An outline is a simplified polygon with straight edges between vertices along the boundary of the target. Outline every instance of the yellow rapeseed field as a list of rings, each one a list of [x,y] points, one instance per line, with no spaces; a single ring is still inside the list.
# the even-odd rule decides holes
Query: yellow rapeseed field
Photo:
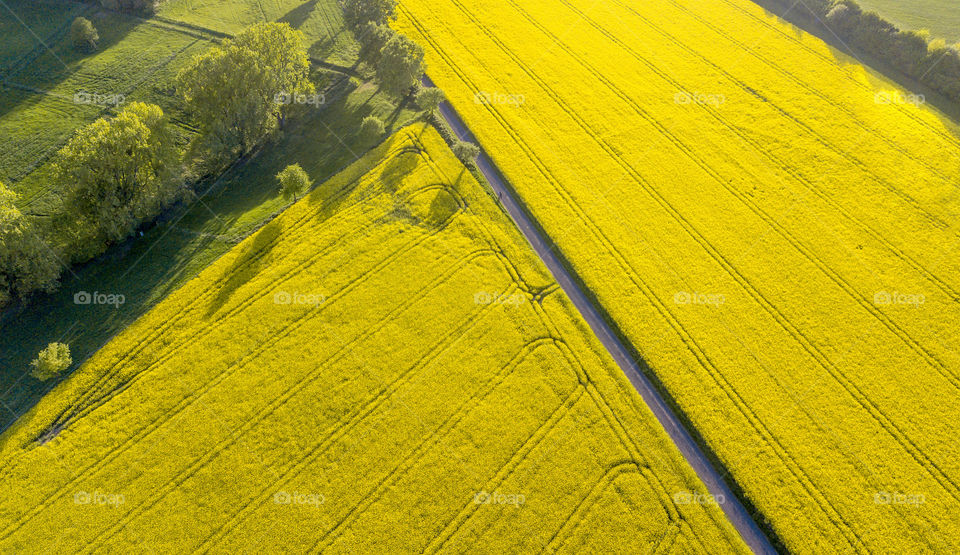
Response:
[[[924,102],[812,36],[782,22],[747,0],[402,0],[397,27],[426,48],[429,76],[441,87],[582,279],[731,475],[776,541],[796,552],[960,552],[960,243],[958,237],[960,130]]]
[[[0,438],[0,552],[337,552],[626,552],[746,552],[745,546],[645,406],[506,217],[429,126],[409,126],[264,227],[112,340]]]

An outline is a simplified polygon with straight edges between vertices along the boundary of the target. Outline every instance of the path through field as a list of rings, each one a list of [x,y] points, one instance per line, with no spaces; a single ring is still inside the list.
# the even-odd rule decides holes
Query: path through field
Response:
[[[553,243],[539,231],[542,227],[534,222],[517,200],[514,192],[486,152],[481,150],[477,165],[516,225],[608,352],[630,381],[679,450],[720,505],[747,545],[756,553],[775,553],[773,547],[747,511],[731,491],[720,472],[715,468],[641,369],[637,362],[611,328],[585,293],[579,281],[574,279],[566,265],[560,259]],[[439,112],[461,140],[476,141],[475,137],[449,103],[443,102]],[[435,86],[428,76],[423,79],[425,86]]]

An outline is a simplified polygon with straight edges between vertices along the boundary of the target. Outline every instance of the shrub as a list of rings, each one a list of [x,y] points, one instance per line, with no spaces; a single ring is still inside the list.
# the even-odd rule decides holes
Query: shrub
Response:
[[[177,199],[182,190],[179,172],[180,154],[175,142],[175,138],[160,107],[154,105],[137,102],[127,106],[113,119],[102,118],[83,128],[54,156],[52,166],[59,190],[64,191],[66,211],[63,215],[72,243],[69,250],[76,260],[84,260],[102,252],[110,242],[124,238],[140,224],[152,218]]]
[[[396,0],[345,0],[344,5],[344,18],[346,23],[351,27],[358,30],[370,22],[377,24],[385,24],[396,18]]]
[[[377,76],[382,89],[395,96],[403,96],[417,83],[423,73],[423,64],[424,52],[423,48],[405,36],[398,33],[389,40],[381,51],[381,56],[377,68]]]
[[[16,297],[23,297],[35,290],[51,291],[55,288],[61,269],[58,259],[47,245],[42,241],[32,223],[20,211],[15,204],[17,195],[0,183],[0,306],[4,305]]]
[[[161,0],[101,0],[101,5],[106,8],[111,10],[148,15],[154,14]]]
[[[442,90],[435,87],[424,87],[416,94],[416,103],[421,109],[429,115],[433,114],[438,110],[439,106],[445,99],[445,95]]]
[[[78,50],[84,49],[89,50],[95,49],[99,37],[98,32],[91,22],[87,19],[83,17],[78,17],[73,20],[70,30],[70,41],[74,48]]]
[[[301,166],[297,163],[288,166],[276,175],[280,185],[280,191],[283,198],[289,200],[292,198],[294,201],[309,188],[311,183],[308,174],[303,170]]]
[[[72,363],[72,359],[69,346],[63,343],[53,342],[39,352],[38,356],[31,362],[31,375],[36,378],[42,381],[46,381],[56,376],[68,368]]]
[[[382,120],[375,116],[367,116],[362,121],[359,131],[361,139],[365,142],[372,142],[380,138],[385,132],[385,126]]]
[[[455,155],[459,159],[465,164],[473,164],[480,153],[480,149],[476,144],[465,141],[459,141],[453,146],[452,150]]]

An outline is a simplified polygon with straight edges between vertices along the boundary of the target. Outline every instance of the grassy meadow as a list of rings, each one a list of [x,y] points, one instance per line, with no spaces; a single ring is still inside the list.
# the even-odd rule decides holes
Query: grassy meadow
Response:
[[[948,0],[856,0],[863,9],[877,12],[886,19],[905,29],[928,29],[933,37],[945,39],[949,43],[960,42],[960,11],[955,1]]]

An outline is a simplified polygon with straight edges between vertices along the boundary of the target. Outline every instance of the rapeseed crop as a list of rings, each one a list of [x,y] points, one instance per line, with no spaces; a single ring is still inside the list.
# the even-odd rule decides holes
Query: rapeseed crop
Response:
[[[255,545],[259,551],[413,552],[560,550],[566,552],[745,551],[745,546],[645,406],[495,202],[457,160],[432,128],[419,125],[402,129],[375,150],[292,206],[118,335],[0,437],[0,551],[244,551]]]
[[[397,27],[425,47],[428,70],[572,266],[736,482],[776,540],[795,552],[922,551],[952,552],[960,549],[960,357],[960,266],[957,219],[960,208],[960,130],[924,100],[745,0],[614,0],[603,2],[584,0],[402,0]]]

